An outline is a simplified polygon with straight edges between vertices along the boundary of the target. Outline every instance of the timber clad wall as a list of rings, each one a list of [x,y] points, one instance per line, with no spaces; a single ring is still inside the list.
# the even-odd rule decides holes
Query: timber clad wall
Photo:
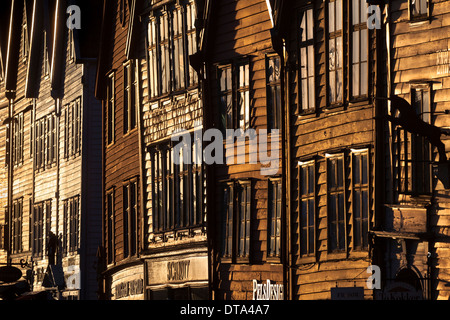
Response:
[[[392,93],[403,97],[413,105],[422,104],[423,119],[440,128],[448,128],[449,116],[445,113],[448,109],[450,86],[449,77],[449,48],[448,43],[450,8],[450,1],[432,0],[428,5],[420,18],[413,17],[410,1],[397,1],[392,3],[390,10],[392,26]],[[431,237],[406,241],[407,254],[414,258],[414,269],[418,278],[425,278],[421,284],[424,291],[428,289],[427,295],[431,299],[449,299],[450,291],[443,280],[449,276],[449,262],[450,246],[448,242],[450,219],[450,206],[448,202],[448,169],[445,164],[437,163],[439,159],[436,148],[431,148],[430,155],[431,165],[425,166],[424,170],[432,170],[431,185],[428,195],[417,195],[401,192],[399,185],[405,177],[405,172],[399,163],[389,162],[389,157],[395,158],[395,152],[402,152],[397,149],[398,138],[387,135],[386,146],[387,164],[391,169],[392,178],[387,186],[386,198],[397,206],[403,216],[399,217],[393,208],[394,223],[400,220],[403,224],[403,231],[427,230]],[[386,250],[391,250],[388,265],[387,277],[394,277],[397,269],[405,265],[401,252],[395,249],[396,243],[387,245]],[[449,136],[441,135],[447,154],[450,147]],[[423,100],[415,98],[419,92],[423,92]],[[416,211],[408,212],[407,205],[412,206]],[[413,167],[419,165],[413,157]],[[424,109],[427,104],[429,117]],[[395,132],[393,128],[389,127],[390,133]],[[389,149],[393,144],[395,149]],[[412,249],[415,244],[418,249]]]
[[[208,66],[207,82],[211,98],[205,106],[210,117],[207,121],[213,121],[214,128],[220,128],[220,108],[217,103],[220,99],[218,95],[219,89],[218,68],[231,64],[232,76],[236,76],[237,64],[242,61],[249,61],[249,91],[250,107],[249,128],[258,130],[268,128],[267,113],[266,56],[274,54],[269,30],[272,26],[265,1],[223,1],[214,3],[214,13],[210,23],[211,35],[205,42],[211,52],[206,53]],[[210,190],[215,190],[211,212],[223,213],[230,209],[231,204],[224,203],[221,191],[226,183],[234,181],[235,195],[243,181],[250,181],[250,250],[246,261],[239,263],[237,257],[229,261],[221,256],[220,248],[226,240],[222,230],[225,221],[220,221],[220,215],[209,215],[213,221],[210,225],[213,229],[210,234],[214,237],[215,246],[213,272],[214,299],[253,299],[253,280],[265,283],[268,279],[277,284],[283,284],[282,264],[279,257],[272,260],[268,255],[268,232],[269,226],[268,209],[270,205],[268,198],[269,190],[269,178],[279,178],[281,173],[281,158],[278,173],[273,176],[263,176],[260,171],[261,164],[249,164],[249,156],[246,155],[246,164],[215,165],[211,180],[214,185]],[[234,204],[232,208],[241,204]],[[247,150],[249,143],[245,144]],[[236,152],[235,160],[239,154]],[[226,182],[219,184],[220,180]]]
[[[114,75],[114,102],[115,110],[113,115],[114,127],[113,143],[109,145],[105,142],[104,159],[105,192],[114,191],[114,246],[113,261],[118,262],[125,258],[123,248],[124,243],[123,214],[124,210],[123,203],[123,185],[125,181],[139,176],[139,153],[138,134],[137,130],[131,130],[128,134],[124,134],[124,64],[127,60],[126,56],[124,55],[128,31],[129,15],[129,8],[126,1],[126,13],[124,26],[120,23],[118,1],[113,2],[115,3],[108,4],[113,15],[112,33],[108,35],[109,50],[107,73]],[[104,137],[107,137],[108,129],[105,125],[103,129]],[[107,115],[106,105],[104,101],[104,114]],[[140,190],[138,193],[138,199],[140,199]]]
[[[290,184],[291,188],[292,249],[294,273],[292,281],[293,299],[330,299],[330,289],[334,287],[365,286],[367,276],[365,271],[371,263],[368,250],[355,248],[355,224],[353,178],[356,169],[353,165],[354,149],[367,149],[368,171],[367,211],[370,225],[374,226],[374,149],[375,129],[373,99],[375,92],[375,32],[369,31],[368,39],[369,59],[369,74],[365,80],[368,91],[365,96],[356,100],[351,99],[351,77],[352,69],[346,67],[351,59],[350,35],[346,31],[351,20],[347,4],[350,8],[352,1],[343,1],[345,15],[341,19],[343,34],[343,77],[341,81],[343,102],[336,106],[331,104],[329,82],[332,52],[328,43],[328,1],[313,1],[300,4],[290,9],[291,14],[288,35],[289,69],[287,70],[289,87],[288,91],[291,120],[291,141],[292,155]],[[334,155],[342,156],[343,165],[343,203],[339,203],[344,217],[343,230],[338,230],[339,236],[344,242],[339,253],[334,253],[330,242],[332,232],[331,225],[333,200],[330,191],[330,182],[327,178],[331,173],[327,163],[331,163]],[[303,163],[310,163],[313,172],[311,177],[314,195],[307,210],[312,210],[312,215],[308,220],[311,227],[308,240],[306,234],[306,213],[305,200],[301,199],[308,174],[301,175]],[[305,58],[314,60],[313,71],[314,79],[313,99],[307,107],[303,97],[308,88],[302,90],[300,78],[304,72]],[[299,50],[301,35],[300,26],[313,34],[314,54],[303,53]],[[312,10],[312,20],[308,20],[307,10]],[[365,294],[368,299],[372,291],[366,290]]]

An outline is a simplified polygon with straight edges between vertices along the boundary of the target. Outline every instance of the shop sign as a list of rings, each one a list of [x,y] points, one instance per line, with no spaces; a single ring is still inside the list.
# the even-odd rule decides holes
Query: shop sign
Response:
[[[142,294],[143,292],[143,279],[134,279],[136,280],[127,281],[119,283],[115,286],[115,291],[116,293],[114,298],[119,299],[134,295]]]
[[[333,287],[335,288],[331,288],[331,299],[334,300],[364,300],[364,288],[362,287]]]
[[[171,283],[181,283],[193,281],[207,281],[208,277],[208,261],[206,256],[199,256],[195,257],[191,257],[183,259],[171,259],[167,256],[167,260],[157,260],[150,259],[146,261],[146,266],[148,278],[147,285],[157,285]]]
[[[253,280],[253,300],[283,300],[284,298],[284,285],[282,284],[272,284],[270,279],[269,281],[269,279],[264,283],[259,284],[257,280]]]

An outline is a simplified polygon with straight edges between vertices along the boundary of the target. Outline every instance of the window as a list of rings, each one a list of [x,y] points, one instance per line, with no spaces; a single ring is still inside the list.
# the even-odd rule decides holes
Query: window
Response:
[[[34,205],[33,209],[32,224],[32,253],[33,257],[40,257],[43,255],[44,243],[44,203],[41,203]]]
[[[119,0],[119,17],[121,26],[123,27],[125,26],[126,16],[126,0]]]
[[[52,164],[56,162],[56,151],[57,153],[56,144],[56,114],[52,114],[47,117],[46,116],[45,135],[45,159],[47,166],[51,166]]]
[[[105,244],[107,259],[107,264],[112,264],[114,261],[114,256],[115,252],[114,245],[114,239],[115,235],[114,230],[114,190],[109,190],[106,195],[106,216],[105,231],[106,235],[105,236]]]
[[[352,56],[351,87],[352,97],[367,96],[368,92],[368,39],[367,16],[367,5],[366,0],[352,0],[352,25],[351,44],[352,50],[351,54]]]
[[[115,131],[115,88],[114,73],[113,73],[108,76],[107,95],[106,108],[107,126],[106,131],[107,129],[107,143],[108,145],[114,143]]]
[[[220,121],[223,130],[229,129],[233,129],[234,126],[233,121],[233,104],[232,81],[232,70],[231,65],[226,65],[228,66],[219,67],[218,71],[219,87],[219,96],[221,115],[221,121]]]
[[[343,9],[342,0],[330,0],[328,3],[328,74],[328,93],[329,103],[332,104],[343,102],[343,20]]]
[[[150,96],[155,97],[159,95],[163,95],[195,85],[198,81],[197,75],[193,68],[189,66],[189,56],[197,52],[197,48],[195,26],[195,16],[196,14],[194,2],[190,2],[170,5],[152,12],[148,26],[148,48],[149,80]]]
[[[167,145],[161,145],[153,149],[151,153],[152,169],[152,204],[153,228],[156,233],[201,226],[203,222],[202,214],[203,188],[203,171],[200,163],[193,163],[193,153],[195,155],[195,143],[191,149],[185,148],[172,148]],[[180,160],[175,162],[175,155]]]
[[[43,73],[44,77],[48,77],[49,75],[49,71],[50,67],[49,62],[49,52],[47,37],[47,33],[45,30],[43,33],[43,38],[44,50],[43,55],[44,53],[43,66]]]
[[[247,130],[250,126],[250,78],[249,61],[242,61],[233,65],[218,66],[219,93],[221,118],[222,129],[239,129]]]
[[[428,18],[429,14],[429,0],[409,0],[409,10],[410,20],[416,20],[421,19]]]
[[[398,187],[400,193],[417,194],[428,194],[431,190],[431,150],[430,143],[422,136],[412,134],[397,126],[395,140],[397,153],[398,169]],[[431,123],[430,102],[430,87],[427,85],[416,85],[411,88],[411,104],[417,114],[427,123]]]
[[[281,113],[282,108],[281,101],[281,62],[279,56],[268,56],[266,59],[266,69],[267,91],[267,105],[268,129],[281,129],[281,124],[282,120]]]
[[[268,244],[267,253],[268,257],[274,257],[279,258],[281,255],[281,218],[282,196],[281,179],[277,179],[275,180],[270,180],[268,186],[269,186],[268,193],[268,201],[269,199],[268,208]]]
[[[223,227],[221,236],[222,238],[222,255],[223,261],[236,262],[248,262],[250,253],[251,225],[251,207],[252,189],[250,181],[243,181],[235,184],[231,182],[227,183],[222,189],[222,203],[225,207],[222,207],[222,223]]]
[[[11,251],[13,254],[23,252],[22,241],[22,230],[23,208],[23,198],[13,201],[12,211],[11,226],[11,236],[12,234],[11,241],[12,241],[11,246]]]
[[[80,205],[80,196],[76,196],[63,201],[64,226],[63,235],[63,248],[64,252],[73,253],[77,253],[79,246],[79,237]]]
[[[299,80],[301,88],[301,92],[299,106],[300,106],[298,111],[302,113],[310,111],[315,109],[315,103],[314,62],[314,30],[313,9],[308,9],[300,12],[299,45],[299,55],[300,59],[299,66],[300,67],[299,74]]]
[[[64,130],[64,157],[67,158],[71,156],[76,157],[81,153],[81,110],[82,112],[81,103],[81,98],[78,98],[72,102],[65,107],[64,112],[64,119],[65,123]]]
[[[233,226],[234,218],[234,183],[227,183],[222,189],[222,195],[221,200],[220,207],[222,211],[222,221],[221,225],[222,227],[221,240],[222,238],[221,247],[221,256],[224,258],[232,258],[233,252],[233,234],[234,230]]]
[[[21,113],[14,118],[13,131],[14,129],[13,140],[13,164],[17,166],[23,164],[24,156],[23,158],[24,140],[24,115],[25,114]]]
[[[56,125],[56,115],[53,113],[35,122],[35,161],[37,169],[45,169],[46,165],[50,166],[56,162],[57,148]]]
[[[127,182],[123,187],[123,206],[124,210],[123,214],[124,254],[124,258],[131,256],[135,256],[137,253],[137,237],[138,201],[138,187],[137,180],[132,180]]]
[[[344,174],[344,159],[343,155],[335,155],[327,158],[327,171],[328,209],[328,216],[329,240],[328,244],[329,248],[329,252],[333,252],[344,251],[346,248],[346,212],[345,207]]]
[[[300,197],[299,203],[300,225],[300,255],[303,257],[310,256],[315,254],[315,163],[314,160],[306,162],[299,162],[299,191]]]
[[[25,21],[22,25],[22,40],[21,53],[22,57],[24,60],[28,57],[29,43],[28,31],[27,24]]]
[[[238,212],[238,226],[237,230],[238,236],[237,253],[240,258],[248,258],[250,251],[250,227],[251,205],[251,183],[242,183],[236,188],[237,194],[237,198],[238,204],[237,208]]]
[[[368,152],[367,148],[362,150],[352,150],[352,175],[353,189],[352,193],[353,209],[353,248],[359,250],[363,250],[368,248],[369,215],[369,171]]]
[[[73,31],[72,29],[68,29],[68,48],[67,46],[69,62],[71,62],[71,64],[74,60],[75,54],[74,35]]]
[[[137,119],[136,110],[137,98],[136,100],[137,88],[137,81],[135,71],[135,66],[134,61],[130,61],[125,64],[124,69],[124,124],[124,133],[126,133],[135,128],[136,128]]]
[[[186,4],[186,26],[187,48],[187,56],[189,57],[197,52],[197,46],[195,25],[196,15],[196,8],[193,2],[189,2],[191,3]],[[198,82],[198,76],[196,71],[191,67],[188,62],[189,67],[188,74],[188,83],[189,87],[196,85]]]

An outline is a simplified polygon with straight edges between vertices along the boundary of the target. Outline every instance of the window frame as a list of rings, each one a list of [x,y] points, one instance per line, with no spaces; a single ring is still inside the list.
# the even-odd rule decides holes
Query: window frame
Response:
[[[408,0],[408,12],[410,23],[422,21],[430,19],[431,15],[430,9],[431,5],[431,0],[412,0]],[[418,1],[420,2],[424,1],[426,4],[426,13],[419,12],[421,13],[418,14],[414,14],[413,11],[413,6],[412,1]]]
[[[281,261],[283,225],[282,220],[282,204],[283,206],[282,197],[282,180],[279,176],[278,178],[272,178],[268,179],[268,213],[267,217],[268,221],[267,226],[267,260],[273,262],[280,263]],[[274,190],[276,190],[275,193],[275,198],[274,195]],[[275,252],[273,251],[275,246]]]
[[[136,62],[135,60],[129,60],[123,64],[123,75],[124,79],[123,84],[124,88],[123,105],[123,134],[125,135],[137,128],[137,107],[138,99],[137,95],[138,91],[138,86]]]
[[[314,8],[312,5],[303,8],[299,11],[297,24],[298,28],[297,40],[298,46],[297,50],[298,56],[298,69],[297,73],[298,93],[298,98],[296,114],[299,115],[304,115],[316,112],[316,71],[315,48],[315,38],[314,34],[315,28],[314,13]],[[312,21],[312,38],[308,39],[308,13],[311,9]],[[306,17],[306,28],[305,34],[307,38],[304,42],[302,39],[301,27],[304,14]],[[312,95],[313,100],[311,104],[313,107],[304,108],[304,102],[302,97],[306,97],[308,101],[308,107],[310,104],[310,94],[309,90],[312,90]],[[308,95],[303,95],[303,89],[302,80],[306,79]],[[301,52],[303,48],[307,51],[305,52],[307,60],[306,63],[303,67],[302,56]],[[312,50],[312,70],[309,70],[309,63],[310,47]],[[302,77],[302,68],[306,67],[306,78]],[[313,83],[312,89],[309,87],[310,83],[309,82],[311,78]],[[313,71],[311,76],[308,71]]]
[[[370,56],[370,32],[367,26],[368,15],[367,12],[367,3],[363,0],[349,0],[350,13],[348,18],[349,30],[349,50],[348,55],[349,55],[348,80],[348,88],[349,92],[348,96],[350,101],[354,102],[368,99],[370,86],[370,70],[369,66]],[[362,47],[361,42],[363,30],[365,31],[366,37],[366,59],[365,61],[361,59]],[[358,94],[354,96],[354,68],[357,64],[359,73],[358,78]],[[355,55],[355,32],[358,32],[358,61],[355,63],[353,59]],[[354,7],[353,2],[358,3],[358,23],[355,24]],[[361,64],[366,63],[366,78],[362,79]],[[365,16],[365,20],[361,18],[364,16],[361,8],[361,4],[366,4]],[[363,80],[364,80],[366,93],[361,94]]]
[[[327,213],[328,239],[327,243],[328,251],[328,255],[336,255],[338,258],[342,254],[346,255],[348,248],[347,225],[347,221],[348,215],[346,203],[346,178],[345,174],[346,164],[346,156],[344,152],[340,152],[333,154],[326,154],[326,168],[327,190]],[[334,179],[339,181],[339,171],[341,171],[342,186],[339,185],[335,186],[330,182],[334,181],[330,179],[332,172],[330,169],[330,161],[339,160],[339,158],[342,162],[342,168],[337,168],[338,170],[334,169]],[[332,213],[331,210],[331,196],[337,195],[335,205],[336,203],[336,212]],[[342,195],[343,206],[342,211],[343,217],[339,217],[339,195]],[[335,223],[335,240],[332,236],[332,227]],[[343,237],[343,244],[340,243],[340,237]],[[336,240],[335,248],[333,248],[333,241]],[[336,219],[331,218],[333,213]],[[343,226],[343,230],[338,229]]]
[[[13,134],[13,146],[12,150],[13,154],[12,153],[13,159],[13,165],[16,167],[23,165],[24,161],[24,114],[25,113],[21,112],[14,117]]]
[[[345,76],[344,78],[345,70],[344,66],[345,58],[345,42],[346,30],[344,27],[345,23],[344,14],[344,4],[346,0],[331,0],[333,1],[328,0],[326,3],[327,20],[326,18],[326,50],[327,56],[326,67],[327,95],[326,94],[327,108],[329,109],[343,105],[345,101]],[[336,54],[334,54],[335,68],[330,71],[330,41],[335,41],[336,43],[339,36],[341,39],[341,56],[338,57],[341,64],[340,69],[336,63]],[[336,73],[341,69],[342,77],[342,87],[340,91],[342,95],[340,100],[337,90],[336,78],[335,76],[334,89],[336,90],[334,99],[330,98],[331,91],[330,87],[331,87],[330,81],[331,77],[330,72],[332,71]],[[338,12],[336,9],[336,3],[340,2],[340,14],[341,22],[340,28],[337,32],[336,17]],[[330,9],[331,3],[334,3],[333,30],[330,30],[330,24],[331,18]],[[335,48],[337,45],[335,42]]]
[[[113,71],[107,75],[108,80],[107,89],[107,95],[105,103],[106,105],[105,112],[106,110],[106,129],[105,127],[106,133],[106,147],[114,144],[115,142],[115,84],[115,72]]]
[[[135,177],[124,182],[122,187],[123,207],[123,238],[124,244],[123,255],[123,259],[134,257],[138,256],[138,238],[139,200],[139,196],[138,179],[139,178]],[[134,198],[132,189],[134,185]],[[134,204],[130,201],[133,200]]]
[[[11,219],[11,242],[10,249],[12,254],[17,254],[23,252],[23,197],[16,199],[12,202]]]
[[[316,162],[315,158],[310,160],[302,161],[298,161],[298,180],[299,200],[298,204],[299,220],[299,243],[300,241],[299,250],[300,263],[308,263],[316,260],[317,244],[316,236],[317,216],[317,210],[316,205],[317,201],[316,196]],[[310,212],[306,213],[305,225],[302,224],[303,214],[302,206],[303,201],[307,201],[308,210],[310,206],[309,200],[313,202],[313,221],[310,220]],[[307,171],[307,189],[313,188],[304,194],[305,187],[303,186],[302,173],[302,168],[312,168],[312,178]],[[307,240],[306,247],[303,247],[303,242],[302,240],[304,231],[306,233],[305,237]],[[312,237],[313,241],[311,244],[311,238]],[[312,179],[312,185],[311,182],[311,177]]]
[[[105,236],[104,241],[105,239],[105,244],[106,261],[108,266],[115,264],[116,259],[115,254],[115,187],[107,190],[106,194],[105,205],[106,208],[105,213],[106,214],[105,219],[105,231],[104,229]]]
[[[351,191],[352,213],[352,251],[368,251],[369,247],[369,232],[371,225],[371,178],[370,171],[371,173],[370,148],[364,148],[362,149],[351,149],[350,155],[351,159],[351,185],[352,189]],[[366,218],[363,213],[364,209],[363,201],[359,201],[360,213],[357,218],[356,212],[357,212],[356,206],[357,204],[355,200],[357,191],[359,189],[361,200],[363,196],[362,192],[366,190],[367,196]],[[355,176],[357,167],[355,159],[358,156],[366,156],[366,168],[365,170],[366,180],[364,184],[364,166],[359,162],[358,172],[359,178],[359,184]],[[361,245],[356,245],[356,238]],[[355,226],[359,223],[359,229]],[[365,225],[364,220],[366,220],[367,228]],[[360,234],[358,234],[358,230],[360,230]]]
[[[268,54],[265,59],[266,83],[266,95],[267,117],[267,126],[268,130],[275,129],[282,129],[282,98],[282,87],[281,58],[276,54]],[[270,81],[270,65],[276,65],[275,61],[272,63],[269,61],[278,59],[279,73],[278,77],[273,76],[274,80]],[[272,94],[275,90],[275,99],[273,94]],[[277,73],[273,70],[274,74]]]

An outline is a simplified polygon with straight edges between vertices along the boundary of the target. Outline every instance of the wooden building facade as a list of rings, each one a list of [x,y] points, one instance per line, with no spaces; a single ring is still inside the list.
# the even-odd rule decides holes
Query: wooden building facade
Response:
[[[9,20],[8,32],[5,81],[4,85],[6,97],[9,101],[7,118],[2,122],[2,131],[6,132],[6,151],[3,155],[7,169],[7,193],[5,210],[8,235],[5,241],[7,248],[7,261],[1,261],[18,265],[24,260],[28,263],[23,271],[32,292],[49,291],[56,299],[97,299],[97,270],[93,267],[101,237],[99,197],[101,189],[100,152],[101,135],[99,130],[100,106],[93,94],[97,53],[95,47],[86,43],[94,39],[84,32],[68,28],[66,11],[69,4],[80,4],[75,2],[35,1],[10,1]],[[86,28],[95,27],[95,22],[89,22]],[[95,16],[95,4],[90,9]],[[84,23],[88,23],[89,18],[85,17]]]
[[[145,264],[145,298],[149,300],[170,299],[209,299],[208,252],[206,233],[205,172],[202,158],[203,107],[198,73],[191,64],[192,57],[197,53],[198,41],[197,18],[202,17],[203,7],[202,1],[163,1],[153,0],[144,2],[142,9],[142,20],[140,44],[144,67],[142,81],[143,92],[142,129],[145,152],[146,206],[144,239],[145,243],[142,254]]]
[[[406,131],[402,126],[385,120],[383,128],[385,187],[383,196],[385,208],[382,229],[374,231],[376,248],[380,253],[380,264],[385,282],[380,294],[380,298],[388,299],[399,295],[397,288],[402,288],[411,298],[448,300],[450,295],[448,286],[450,245],[449,240],[449,165],[448,161],[449,139],[445,132],[450,127],[450,119],[448,114],[449,92],[449,58],[448,50],[450,5],[449,1],[430,0],[426,1],[406,1],[392,1],[385,8],[386,23],[382,26],[387,40],[386,59],[386,87],[387,96],[395,95],[406,100],[423,122],[439,128],[438,143],[432,143],[426,138],[427,132],[423,130],[417,134]],[[395,111],[396,101],[390,101],[384,106],[392,115]]]
[[[135,1],[117,0],[119,1],[102,1],[103,6],[100,49],[98,63],[95,95],[103,103],[102,122],[103,144],[102,148],[103,222],[103,251],[101,255],[103,267],[101,271],[102,287],[102,299],[143,299],[143,265],[140,255],[143,244],[143,214],[144,202],[142,165],[142,149],[140,125],[141,93],[139,86],[141,73],[140,60],[136,59],[133,36],[139,18]],[[130,285],[134,290],[128,290]]]
[[[273,293],[272,299],[284,299],[285,280],[283,276],[284,251],[283,240],[285,235],[282,227],[285,223],[285,198],[283,172],[283,126],[282,107],[283,95],[282,64],[283,58],[273,45],[271,36],[272,18],[267,2],[262,0],[242,1],[221,0],[208,2],[205,31],[201,40],[201,57],[204,63],[204,129],[217,139],[223,137],[215,154],[216,160],[207,165],[207,183],[208,233],[210,245],[210,263],[212,299],[236,299],[247,300],[263,298],[263,287]]]

